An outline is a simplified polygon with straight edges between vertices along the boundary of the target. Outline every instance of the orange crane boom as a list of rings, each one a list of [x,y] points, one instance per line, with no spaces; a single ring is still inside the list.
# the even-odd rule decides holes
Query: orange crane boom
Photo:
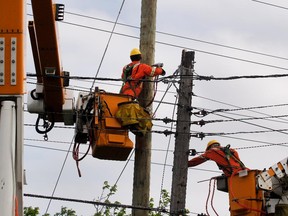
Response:
[[[32,48],[36,71],[38,87],[40,85],[40,90],[35,93],[43,93],[43,98],[49,121],[63,122],[62,111],[62,107],[64,103],[64,94],[63,71],[59,52],[58,37],[56,21],[63,19],[63,5],[55,5],[52,0],[31,0],[34,18],[34,21],[30,21],[28,26]]]

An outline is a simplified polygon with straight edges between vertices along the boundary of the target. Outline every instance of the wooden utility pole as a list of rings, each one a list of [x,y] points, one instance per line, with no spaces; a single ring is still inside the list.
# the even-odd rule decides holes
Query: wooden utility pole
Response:
[[[188,160],[188,155],[190,136],[190,125],[192,94],[192,83],[194,56],[196,52],[183,50],[182,54],[182,58],[180,68],[180,79],[178,108],[177,113],[178,113],[177,117],[176,136],[174,154],[173,171],[170,212],[174,216],[185,215],[185,208],[186,194],[187,182]]]
[[[133,196],[132,204],[135,206],[142,206],[147,207],[149,206],[150,192],[150,181],[151,159],[151,133],[147,133],[146,135],[142,137],[136,136],[135,156],[134,169]],[[157,0],[142,0],[141,13],[140,43],[140,48],[142,55],[142,63],[145,63],[151,66],[154,62],[155,41],[156,21],[156,14]],[[152,110],[152,105],[149,104],[153,98],[153,87],[152,82],[144,82],[144,86],[142,92],[139,97],[139,102],[142,107],[146,107],[149,105],[148,110]],[[132,210],[132,216],[148,216],[148,211],[138,210]]]

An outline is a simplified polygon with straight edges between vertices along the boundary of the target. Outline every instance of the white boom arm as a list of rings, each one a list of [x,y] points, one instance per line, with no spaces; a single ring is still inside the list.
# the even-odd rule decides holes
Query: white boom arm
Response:
[[[288,201],[288,157],[287,157],[282,160],[268,169],[260,173],[257,177],[257,187],[263,190],[268,192],[265,197],[266,197],[266,201],[265,203],[267,211],[267,213],[274,213],[277,211],[276,209],[278,205],[278,210],[279,212],[279,208],[284,208],[283,209],[279,215],[287,215],[287,211]]]
[[[288,195],[288,166],[287,161],[288,163],[288,157],[287,157],[271,167],[267,170],[265,170],[257,176],[258,182],[258,187],[264,190],[268,191],[272,191],[280,196],[287,195]]]

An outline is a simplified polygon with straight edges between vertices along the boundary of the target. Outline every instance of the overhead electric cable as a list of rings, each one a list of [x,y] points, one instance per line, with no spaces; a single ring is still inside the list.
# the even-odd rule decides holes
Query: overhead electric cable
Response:
[[[281,115],[277,116],[273,116],[257,117],[253,117],[237,119],[221,120],[208,120],[194,121],[190,124],[194,124],[203,125],[210,123],[215,123],[230,122],[237,121],[235,122],[250,120],[264,120],[274,118],[279,118],[288,117],[288,115]]]
[[[194,78],[196,80],[203,80],[207,81],[216,80],[228,80],[245,79],[250,79],[267,78],[274,78],[287,77],[288,75],[288,74],[275,74],[271,75],[251,75],[237,76],[223,77],[205,76],[201,76],[199,75]],[[285,70],[288,70],[288,68],[285,68]]]
[[[275,7],[283,9],[288,10],[288,8],[286,7],[281,6],[274,4],[269,3],[257,0],[252,0],[252,1],[263,4]]]
[[[157,41],[155,41],[155,43],[164,45],[177,48],[184,49],[192,50],[198,52],[202,53],[216,56],[230,59],[244,62],[258,65],[265,66],[282,70],[288,70],[288,68],[272,65],[264,63],[239,58],[231,56],[224,55],[202,50],[194,49],[195,48],[186,47],[169,43],[165,42]],[[88,26],[79,24],[77,24],[65,21],[61,21],[61,23],[67,24],[75,26],[89,29],[94,30],[105,32],[111,34],[111,31],[93,27]],[[117,35],[131,38],[139,40],[141,38],[139,37],[117,32],[113,32],[113,34]]]
[[[97,77],[79,76],[71,76],[67,77],[63,76],[59,76],[53,75],[54,78],[63,78],[73,80],[90,80],[97,81],[95,80],[104,81],[115,81],[122,82],[124,81],[120,78],[113,78],[101,77]],[[166,76],[161,78],[158,80],[152,80],[140,79],[134,80],[136,79],[132,79],[129,81],[135,81],[148,82],[157,83],[161,82],[166,83],[175,82],[172,80],[171,82],[171,79],[175,79],[175,76],[173,75],[169,75],[171,76]],[[26,76],[29,77],[45,77],[43,76],[39,76],[36,74],[31,73],[27,73]]]
[[[283,70],[288,70],[288,68],[272,65],[264,63],[253,61],[247,59],[243,59],[231,56],[224,55],[211,52],[202,50],[198,50],[193,48],[180,46],[181,45],[174,45],[170,43],[158,41],[155,41],[155,43],[178,48],[183,49],[187,49],[202,53],[216,56],[230,59],[240,61],[264,66],[278,69]],[[61,23],[63,23],[76,26],[94,30],[105,32],[111,34],[111,31],[83,25],[79,24],[71,23],[72,22],[61,21]],[[140,38],[136,36],[133,36],[126,34],[115,32],[113,32],[113,34],[132,38],[137,39],[139,40]],[[32,14],[27,14],[30,15]]]
[[[204,137],[209,136],[217,136],[230,135],[247,134],[253,134],[264,133],[279,132],[288,131],[288,129],[284,128],[286,129],[274,129],[268,130],[252,131],[246,131],[230,132],[220,132],[216,133],[218,132],[212,133],[202,133],[206,136]],[[191,134],[191,136],[196,137],[194,136],[198,134]]]
[[[158,105],[154,111],[152,115],[152,116],[156,116],[155,115],[158,109],[162,103],[169,89],[170,89],[172,85],[173,84],[169,83],[166,89],[166,90],[163,95],[161,99],[158,104]]]
[[[256,54],[269,57],[285,60],[288,60],[288,58],[283,57],[274,55],[267,54],[260,52],[255,51],[241,48],[227,45],[222,44],[208,41],[202,40],[180,35],[170,33],[157,30],[156,33],[159,34],[165,35],[177,38],[194,41],[201,43],[217,46],[231,49],[245,52],[250,53]],[[112,21],[95,17],[84,15],[76,13],[65,11],[66,14],[70,14],[72,15],[86,18],[100,21],[108,23],[115,23]],[[122,23],[118,23],[118,25],[136,29],[140,29],[140,27],[132,25]]]
[[[202,133],[204,132],[196,133],[192,133],[191,136],[202,139],[207,136],[221,136],[234,134],[247,133],[261,133],[257,131],[252,131],[250,132],[242,132],[224,133]],[[280,130],[274,129],[260,125],[249,122],[243,121],[241,121],[241,122],[252,125],[258,127],[265,128],[263,129],[268,129],[267,131],[263,131],[263,133],[270,132],[276,132],[281,133],[287,135],[288,135],[285,131],[287,131],[288,129],[278,129]],[[233,118],[217,114],[215,114],[223,117],[233,119]]]
[[[240,109],[242,109],[242,107],[238,106],[228,103],[223,102],[213,99],[208,98],[203,96],[198,96],[200,95],[193,94],[193,96],[201,98],[206,100],[213,101],[213,102],[221,104],[226,105]],[[272,116],[265,113],[249,109],[251,110],[248,111],[255,113],[264,115],[268,116]],[[282,119],[280,120],[287,121],[286,119]],[[274,105],[275,107],[278,105]]]
[[[70,90],[72,90],[82,92],[88,92],[88,93],[90,92],[84,89],[78,89],[70,87],[65,87],[65,89]],[[29,84],[33,84],[34,85],[37,83],[27,81],[26,83]],[[48,84],[47,86],[49,86]]]
[[[47,150],[58,151],[63,152],[67,152],[67,150],[57,149],[58,148],[43,147],[35,145],[25,144],[23,145],[25,146],[35,148],[43,149]],[[219,173],[219,171],[204,169],[198,168],[194,168],[194,167],[190,169],[194,170],[203,171],[215,173]],[[152,165],[157,165],[162,166],[164,165],[163,163],[151,162]],[[173,166],[169,164],[165,164],[166,167],[167,166],[171,167]],[[131,159],[130,162],[134,161],[135,160]],[[165,152],[168,150],[162,150],[160,151],[165,151]],[[83,151],[81,154],[85,154]],[[154,150],[156,149],[152,149],[150,150]],[[68,151],[71,152],[73,151]]]
[[[70,150],[72,146],[73,140],[74,142],[74,137],[73,137],[69,147],[67,151],[67,153],[65,157],[60,171],[54,187],[53,190],[51,197],[51,199],[50,199],[46,209],[45,213],[46,215],[48,211],[53,198],[57,187],[61,176],[63,172],[64,168],[65,165],[69,154]]]
[[[102,57],[98,68],[96,73],[95,78],[98,76],[99,72],[105,56],[109,46],[110,42],[112,38],[112,36],[114,33],[114,31],[118,22],[118,20],[120,16],[123,6],[125,2],[125,0],[123,0],[120,8],[116,19],[111,32],[107,43]],[[94,81],[91,87],[90,92],[94,91],[93,90],[93,86],[94,88],[95,81]]]
[[[263,113],[266,117],[257,117],[249,115],[246,115],[238,113],[229,112],[225,114],[243,117],[244,118],[251,118],[251,120],[255,118],[263,119],[263,120],[280,123],[286,124],[288,123],[288,119],[284,119],[280,117],[279,116],[275,117],[271,115]],[[191,113],[198,117],[203,117],[209,114],[210,112],[206,110],[203,109],[202,111]],[[193,121],[193,124],[200,125],[205,125],[205,121],[206,120],[202,119],[199,121]],[[238,121],[243,120],[245,119],[236,119],[234,120],[232,118],[231,121]],[[200,113],[207,113],[204,115],[200,115]],[[219,120],[219,122],[222,122],[222,121],[223,120]],[[224,122],[226,122],[226,120],[223,121]],[[229,122],[230,120],[227,120]],[[209,124],[209,119],[208,122]],[[216,122],[218,121],[217,119]],[[196,114],[197,112],[197,116]],[[211,112],[212,114],[212,111]]]
[[[283,143],[277,144],[274,143],[261,140],[250,139],[238,137],[231,136],[227,135],[220,136],[223,138],[227,138],[231,139],[240,140],[248,142],[257,143],[261,143],[262,145],[260,146],[263,146],[263,144],[266,144],[267,147],[275,145],[276,146],[281,146],[282,144]],[[286,145],[285,142],[284,145]],[[238,148],[241,149],[241,147]]]
[[[129,162],[132,161],[131,159],[135,152],[135,148],[133,148],[132,152],[131,152],[129,157],[126,161],[126,162],[119,175],[117,179],[112,187],[113,187],[117,186],[118,182],[122,176],[122,174],[123,174],[125,170],[128,165]],[[107,197],[104,199],[109,200],[110,196],[114,194],[113,193],[109,193]],[[100,211],[101,213],[102,208]]]
[[[159,205],[158,203],[159,207],[162,199],[162,193],[164,182],[165,173],[166,169],[166,165],[168,157],[168,151],[169,151],[172,138],[172,136],[169,136],[169,139],[167,147],[164,161],[164,165],[163,167],[161,183],[160,192]],[[174,119],[174,117],[176,110],[176,106],[178,98],[176,95],[175,101],[175,105],[173,109],[172,115],[172,119]],[[173,123],[171,123],[170,128],[171,131],[173,128]]]
[[[265,127],[265,126],[253,123],[252,122],[240,121],[240,122],[251,125],[262,128],[272,131],[287,135],[288,135],[288,133],[284,133],[286,132],[280,130],[278,131],[269,127]],[[218,114],[214,114],[216,115],[227,118],[232,119],[233,119],[233,118],[225,116]]]
[[[198,39],[180,35],[175,34],[161,31],[156,31],[157,34],[160,34],[169,36],[183,39],[188,40],[195,41],[201,43],[217,46],[227,48],[245,52],[250,53],[256,54],[269,57],[285,60],[288,60],[288,58],[274,55],[269,54],[251,50],[241,48],[227,45]],[[82,17],[103,22],[115,24],[115,21],[108,20],[92,16],[66,11],[65,10],[65,14],[69,14],[75,16]],[[131,25],[123,23],[118,22],[117,24],[123,26],[136,29],[140,29],[140,27],[139,26]],[[253,0],[251,0],[259,3],[263,3],[272,6],[278,7],[284,9],[288,9],[288,8],[283,7],[276,5],[271,4],[259,1]],[[26,15],[33,16],[32,14],[28,14]],[[32,4],[27,4],[30,5]]]
[[[113,203],[104,202],[92,201],[76,199],[59,197],[51,196],[39,195],[35,194],[31,194],[25,193],[24,196],[29,197],[39,198],[52,200],[65,201],[72,202],[89,204],[106,206],[111,207],[120,207],[125,208],[138,209],[150,211],[166,212],[167,213],[168,211],[164,209],[148,207],[136,206],[128,205]]]
[[[285,143],[273,143],[264,145],[252,146],[240,147],[234,149],[238,150],[248,149],[259,148],[274,147],[276,146],[287,147],[288,143],[287,142]]]
[[[68,151],[63,149],[57,148],[55,148],[43,146],[35,145],[24,143],[24,146],[38,148],[43,149],[57,151],[66,152]],[[158,149],[152,148],[151,151],[163,152],[167,152],[167,149],[162,149],[156,148]],[[61,143],[61,141],[53,141],[56,143]],[[173,151],[172,150],[168,150],[169,153],[173,153]],[[85,152],[79,152],[79,154],[85,154]],[[43,142],[43,140],[39,140],[36,142]],[[64,142],[62,143],[69,144],[70,144],[70,142],[68,143]],[[50,141],[45,141],[45,143],[48,142]],[[92,155],[91,153],[88,155]],[[90,145],[88,144],[87,144],[85,145]],[[71,151],[69,152],[74,152],[72,151]]]
[[[277,107],[288,106],[288,104],[286,103],[284,104],[280,104],[264,105],[260,106],[248,107],[243,107],[245,108],[241,107],[232,109],[218,109],[211,111],[210,112],[210,113],[223,112],[231,112],[238,111],[249,110],[256,109],[271,108]],[[198,107],[194,107],[192,108],[196,108]]]

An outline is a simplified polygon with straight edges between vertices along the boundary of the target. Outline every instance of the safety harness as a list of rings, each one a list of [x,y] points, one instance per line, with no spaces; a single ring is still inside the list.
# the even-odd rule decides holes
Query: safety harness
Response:
[[[123,72],[124,74],[123,78],[123,82],[120,92],[121,93],[124,86],[127,81],[131,90],[132,89],[133,93],[134,91],[134,96],[136,96],[135,88],[139,85],[140,81],[137,82],[135,86],[132,86],[131,81],[134,81],[132,80],[131,80],[131,76],[134,68],[137,67],[137,69],[136,74],[138,71],[140,63],[135,63],[137,64],[130,64],[126,65],[126,66]]]
[[[232,158],[237,162],[238,162],[241,168],[244,169],[246,168],[244,164],[239,158],[234,155],[234,151],[233,153],[230,149],[230,144],[228,144],[228,145],[224,147],[220,147],[220,150],[224,152],[225,158],[228,164],[228,166],[227,167],[219,165],[220,164],[217,164],[219,168],[219,169],[223,170],[226,169],[231,175],[233,172],[233,168],[230,162],[230,158]],[[219,154],[216,150],[215,152]]]

